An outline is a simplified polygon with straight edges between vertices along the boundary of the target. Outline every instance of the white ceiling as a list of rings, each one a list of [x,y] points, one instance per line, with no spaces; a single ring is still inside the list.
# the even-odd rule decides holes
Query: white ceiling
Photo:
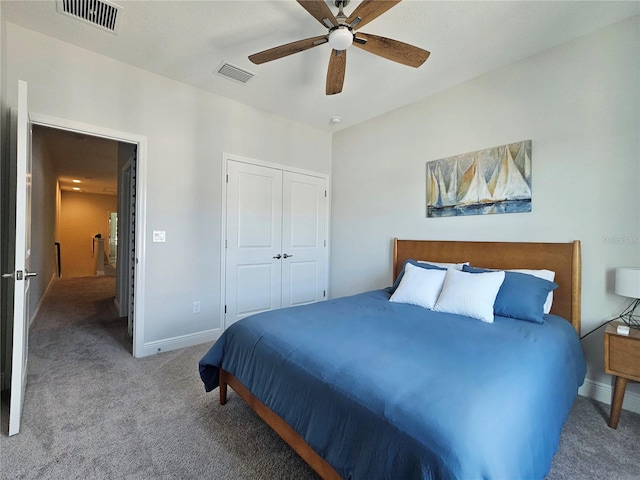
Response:
[[[341,94],[327,97],[324,93],[330,46],[324,45],[261,65],[253,65],[246,56],[278,45],[327,33],[325,28],[293,0],[141,1],[116,0],[124,9],[118,34],[114,35],[57,13],[55,0],[39,1],[3,1],[3,15],[8,21],[127,63],[305,124],[329,131],[336,131],[414,102],[467,80],[640,13],[640,1],[443,1],[405,0],[364,27],[363,32],[392,38],[429,50],[432,55],[422,67],[415,69],[386,60],[356,48],[349,48],[344,88]],[[257,74],[245,86],[214,74],[222,60]],[[349,15],[361,0],[353,0],[344,11]],[[331,116],[341,116],[341,124],[331,125]]]

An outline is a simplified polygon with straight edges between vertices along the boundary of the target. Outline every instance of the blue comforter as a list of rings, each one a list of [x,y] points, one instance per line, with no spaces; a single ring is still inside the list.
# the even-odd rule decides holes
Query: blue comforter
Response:
[[[542,325],[497,316],[493,325],[461,316],[431,311],[415,306],[390,302],[385,289],[319,303],[267,312],[243,319],[228,328],[200,362],[200,373],[207,392],[218,386],[220,367],[232,374],[261,401],[282,418],[345,479],[543,479],[558,447],[560,432],[586,373],[580,342],[570,322],[549,314]]]

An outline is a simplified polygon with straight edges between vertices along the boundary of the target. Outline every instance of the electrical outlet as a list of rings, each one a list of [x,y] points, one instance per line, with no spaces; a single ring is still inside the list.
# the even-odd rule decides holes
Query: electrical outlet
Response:
[[[196,314],[200,313],[200,310],[201,306],[199,301],[195,301],[194,303],[193,301],[193,313]]]

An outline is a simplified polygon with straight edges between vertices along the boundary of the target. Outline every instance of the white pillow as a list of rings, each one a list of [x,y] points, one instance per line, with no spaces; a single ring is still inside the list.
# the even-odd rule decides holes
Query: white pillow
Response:
[[[496,297],[505,277],[504,271],[480,273],[468,273],[449,268],[446,273],[444,285],[433,310],[441,312],[451,313],[468,316],[492,324],[494,320],[494,305]]]
[[[444,270],[428,269],[417,267],[407,262],[405,267],[404,274],[398,287],[388,301],[409,304],[420,306],[429,309],[433,309],[442,288],[445,278],[447,272]]]
[[[427,264],[443,268],[453,268],[461,271],[464,265],[469,265],[469,262],[459,263],[446,263],[440,262],[424,261],[420,261],[420,260],[416,262],[419,263]]]
[[[555,273],[556,272],[544,269],[539,270],[523,269],[512,269],[508,271],[526,274],[532,275],[532,276],[553,282],[555,277]],[[545,314],[549,314],[552,306],[553,298],[553,289],[548,295],[543,308]]]

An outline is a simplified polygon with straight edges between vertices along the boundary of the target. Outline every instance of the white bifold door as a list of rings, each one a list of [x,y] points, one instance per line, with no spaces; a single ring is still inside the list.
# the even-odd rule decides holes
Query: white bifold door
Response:
[[[226,262],[225,269],[225,327],[249,315],[278,308],[317,302],[326,298],[328,257],[326,232],[327,212],[326,179],[322,177],[291,172],[280,169],[229,160],[227,166]]]

